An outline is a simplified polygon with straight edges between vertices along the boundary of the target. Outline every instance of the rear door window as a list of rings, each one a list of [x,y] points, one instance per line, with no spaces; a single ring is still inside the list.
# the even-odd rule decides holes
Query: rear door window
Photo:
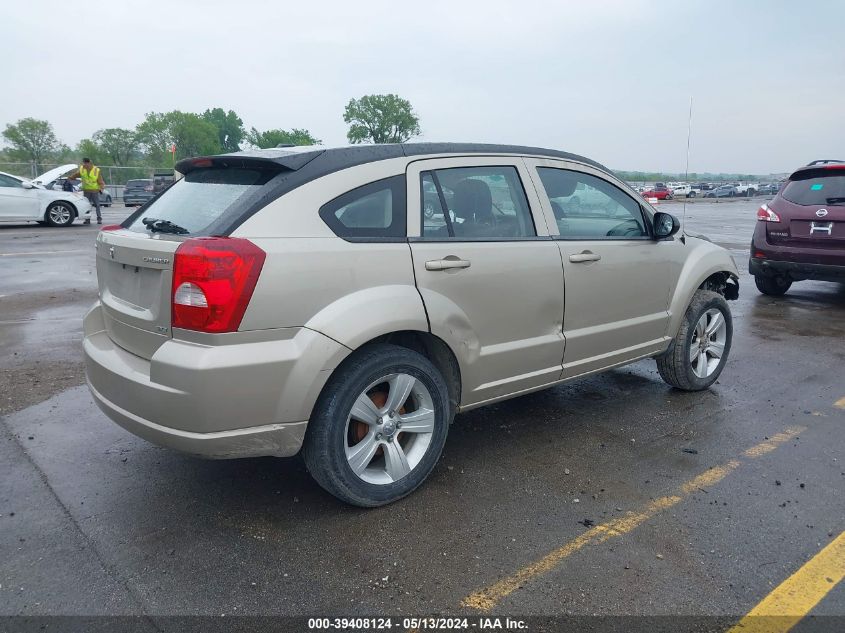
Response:
[[[800,205],[810,206],[835,205],[845,205],[845,169],[838,173],[833,170],[810,170],[805,178],[802,173],[798,179],[788,181],[781,194],[787,201]]]
[[[470,240],[477,239],[509,240],[537,236],[531,215],[528,201],[516,168],[512,166],[485,166],[442,169],[421,173],[421,198],[422,202],[421,235],[426,238]]]
[[[142,219],[149,218],[169,221],[185,229],[192,235],[205,235],[213,233],[214,229],[233,216],[238,202],[259,191],[278,171],[240,168],[223,168],[209,167],[192,170],[155,199],[137,215],[133,217],[127,228],[140,232],[147,230]]]

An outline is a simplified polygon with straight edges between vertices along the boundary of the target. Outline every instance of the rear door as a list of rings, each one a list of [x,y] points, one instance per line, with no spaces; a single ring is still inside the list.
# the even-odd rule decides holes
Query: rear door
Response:
[[[462,405],[471,405],[559,380],[564,343],[562,333],[563,301],[563,279],[559,249],[548,235],[548,230],[540,209],[523,161],[517,157],[475,157],[420,160],[410,164],[407,171],[408,205],[408,230],[417,284],[429,317],[431,331],[456,350],[462,373]]]
[[[563,364],[563,377],[569,377],[601,369],[652,353],[665,346],[669,319],[668,304],[672,280],[678,276],[682,244],[676,240],[656,241],[651,239],[651,219],[638,200],[599,171],[586,166],[546,159],[528,159],[528,163],[536,168],[533,174],[548,216],[563,261],[566,302],[563,333],[567,341]],[[595,192],[588,204],[572,202],[582,185]]]

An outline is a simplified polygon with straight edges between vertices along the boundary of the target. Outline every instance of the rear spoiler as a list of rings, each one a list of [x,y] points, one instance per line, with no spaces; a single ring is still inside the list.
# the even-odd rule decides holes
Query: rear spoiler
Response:
[[[175,164],[175,170],[182,174],[187,174],[196,169],[212,167],[225,168],[246,168],[296,171],[323,153],[325,149],[308,149],[304,151],[292,151],[279,148],[271,150],[255,150],[219,155],[194,157],[181,160]]]
[[[845,163],[828,163],[819,165],[809,165],[798,169],[789,176],[789,180],[804,180],[825,177],[825,176],[840,175],[835,172],[841,172],[845,175]]]

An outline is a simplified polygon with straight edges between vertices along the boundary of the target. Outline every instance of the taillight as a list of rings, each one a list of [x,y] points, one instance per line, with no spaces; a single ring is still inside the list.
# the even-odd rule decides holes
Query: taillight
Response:
[[[177,248],[174,259],[172,290],[172,327],[214,333],[237,331],[254,290],[265,259],[265,252],[247,239],[222,237],[205,237],[186,240]]]
[[[767,204],[763,204],[757,211],[757,221],[774,222],[780,222],[781,220],[780,216],[771,209]]]
[[[114,231],[119,230],[123,228],[122,225],[118,224],[113,224],[115,225],[105,225],[101,227],[100,231]]]

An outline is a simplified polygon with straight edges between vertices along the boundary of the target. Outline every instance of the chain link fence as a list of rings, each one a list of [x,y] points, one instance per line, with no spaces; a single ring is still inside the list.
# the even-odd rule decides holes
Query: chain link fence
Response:
[[[124,187],[128,180],[139,179],[152,179],[155,173],[173,173],[173,166],[147,167],[104,165],[97,165],[100,169],[107,189],[113,200],[122,200]],[[28,179],[36,179],[39,175],[62,165],[62,163],[51,163],[37,164],[33,162],[0,162],[0,172],[4,172]]]

